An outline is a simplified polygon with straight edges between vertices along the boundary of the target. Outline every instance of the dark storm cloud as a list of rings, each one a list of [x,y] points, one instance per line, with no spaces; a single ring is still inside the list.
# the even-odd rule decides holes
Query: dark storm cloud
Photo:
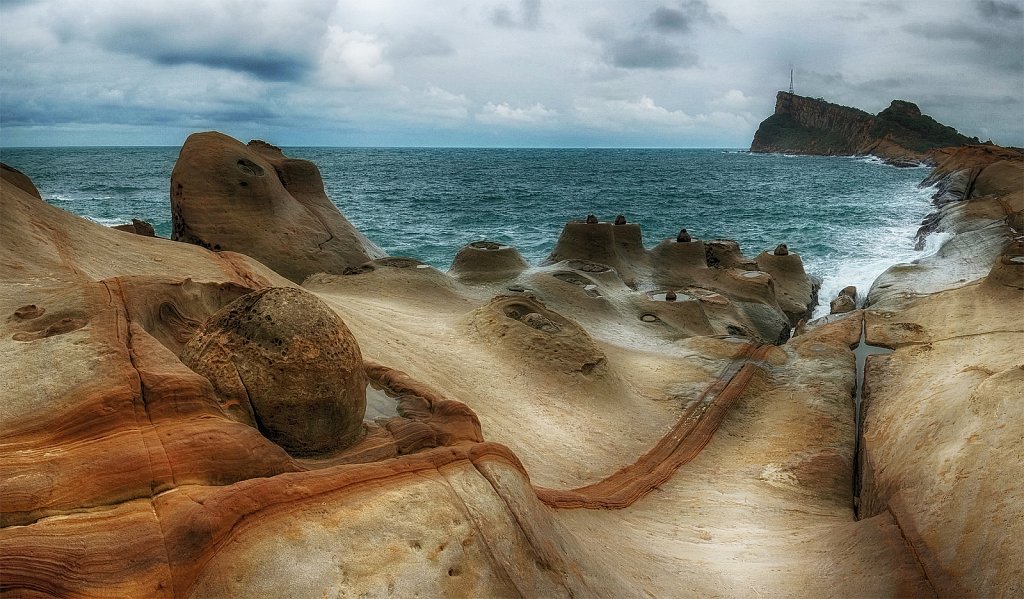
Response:
[[[513,10],[507,6],[502,6],[494,10],[491,16],[491,22],[498,27],[509,28],[536,29],[540,23],[541,9],[541,4],[540,0],[520,0],[519,6],[517,10]]]
[[[980,26],[968,22],[914,23],[905,26],[904,31],[931,41],[942,40],[972,44],[966,54],[973,62],[990,66],[1004,71],[1017,72],[1024,68],[1024,40],[1020,32],[1020,24],[1003,20],[994,25]]]
[[[686,33],[692,30],[694,25],[704,23],[720,23],[725,21],[722,16],[712,12],[705,0],[689,0],[673,6],[661,6],[652,11],[646,22],[657,31],[665,33]]]
[[[627,34],[616,34],[614,25],[605,23],[592,26],[587,33],[588,37],[602,45],[604,62],[618,68],[663,70],[694,67],[699,64],[699,55],[679,41],[680,35],[693,33],[697,25],[719,24],[726,22],[723,16],[711,12],[705,0],[690,0],[669,6],[660,6],[652,11],[643,19],[634,23]]]
[[[690,18],[681,10],[675,8],[663,7],[659,7],[652,12],[649,18],[650,23],[655,29],[663,31],[682,32],[687,32],[690,28]]]
[[[606,47],[606,58],[609,63],[620,68],[636,68],[660,70],[695,66],[698,62],[698,55],[662,38],[645,35],[638,35],[627,38],[608,41]]]
[[[231,6],[187,1],[168,7],[151,8],[143,3],[134,4],[114,0],[106,2],[94,2],[81,11],[59,13],[52,27],[60,40],[91,42],[106,50],[139,57],[161,66],[192,64],[244,73],[265,81],[300,81],[317,67],[327,34],[326,18],[333,10],[335,0],[308,0],[296,3],[290,12],[279,5],[258,5],[247,11],[234,11]]]
[[[117,49],[124,52],[147,58],[157,64],[170,66],[184,64],[194,64],[246,73],[260,79],[268,81],[299,81],[317,66],[316,60],[306,56],[292,56],[271,52],[265,52],[261,55],[238,54],[229,48],[214,48],[181,50],[156,48],[146,45],[127,47],[121,45]]]
[[[984,17],[990,19],[1001,20],[1005,19],[1016,20],[1024,19],[1024,11],[1021,7],[1007,2],[1003,2],[996,0],[976,0],[975,5],[978,12]]]

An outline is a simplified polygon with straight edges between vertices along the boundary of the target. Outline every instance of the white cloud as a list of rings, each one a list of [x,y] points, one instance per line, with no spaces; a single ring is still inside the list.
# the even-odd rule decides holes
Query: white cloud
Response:
[[[750,113],[739,114],[725,111],[716,111],[692,115],[680,109],[672,110],[659,105],[650,96],[643,95],[635,100],[587,98],[578,99],[573,103],[575,119],[583,126],[615,132],[637,134],[698,133],[704,135],[733,135],[744,132],[752,126]]]
[[[516,108],[505,102],[498,104],[487,102],[476,116],[477,121],[488,124],[508,125],[513,124],[537,124],[554,119],[558,115],[557,111],[549,109],[539,103],[523,108]]]
[[[453,93],[438,86],[431,84],[426,87],[420,95],[419,102],[413,111],[424,116],[455,120],[468,119],[470,102],[466,95]]]
[[[732,89],[721,96],[713,100],[712,104],[726,109],[737,110],[745,110],[749,108],[755,100],[745,95],[742,91],[736,89]]]
[[[381,86],[389,82],[393,75],[393,68],[385,58],[385,46],[375,35],[354,31],[347,31],[337,26],[330,26],[327,35],[327,43],[322,55],[319,71],[321,81],[331,87],[341,88]]]
[[[638,100],[627,100],[586,98],[576,100],[573,105],[576,118],[581,123],[588,126],[616,131],[624,131],[638,128],[645,129],[658,127],[683,128],[694,125],[695,119],[681,110],[670,110],[656,104],[655,100],[643,94]]]

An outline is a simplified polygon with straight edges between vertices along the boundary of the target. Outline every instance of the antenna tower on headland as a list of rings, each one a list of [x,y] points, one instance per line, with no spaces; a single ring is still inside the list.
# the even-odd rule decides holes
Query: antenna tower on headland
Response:
[[[793,73],[793,69],[791,66],[791,77],[789,89],[789,93],[790,95],[794,95],[794,90]]]

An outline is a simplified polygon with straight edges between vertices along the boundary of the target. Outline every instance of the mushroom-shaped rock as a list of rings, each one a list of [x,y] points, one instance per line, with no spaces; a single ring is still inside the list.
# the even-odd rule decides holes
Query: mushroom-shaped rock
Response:
[[[807,275],[804,268],[799,254],[788,252],[781,256],[776,249],[775,253],[762,252],[756,259],[757,268],[771,275],[774,280],[776,295],[779,304],[793,325],[803,318],[808,317],[817,303],[820,281]]]
[[[692,284],[698,271],[707,271],[707,266],[705,245],[699,240],[692,240],[685,243],[670,239],[665,239],[650,251],[650,258],[653,269],[653,276],[656,284],[666,286],[679,286]]]
[[[784,256],[789,254],[788,246],[784,243],[780,243],[775,249],[773,253],[777,256]]]
[[[585,224],[596,224],[599,222],[595,214],[589,214],[586,218],[585,222],[587,223]]]
[[[738,243],[732,240],[718,239],[705,242],[706,262],[709,267],[728,269],[733,268],[739,268],[745,270],[757,270],[757,266],[747,258],[743,254]]]
[[[371,259],[383,256],[383,252],[352,226],[326,195],[318,169],[312,162],[288,158],[276,147],[257,141],[247,146],[223,134],[208,132],[190,135],[183,146],[171,177],[172,239],[195,244],[214,250],[230,250],[252,256],[292,281],[300,282],[315,272],[342,273],[346,267],[361,265]]]
[[[577,221],[570,221],[564,227],[554,249],[542,265],[554,264],[564,260],[584,260],[606,265],[615,269],[626,284],[633,287],[637,284],[637,271],[646,268],[648,260],[646,249],[644,248],[640,226],[634,222],[615,226],[610,223],[584,223]]]
[[[688,232],[686,228],[682,228],[677,236],[676,241],[680,243],[684,243],[692,241],[692,236]]]
[[[181,359],[184,364],[210,380],[227,412],[238,420],[257,427],[264,435],[293,455],[304,456],[325,454],[348,447],[361,438],[366,404],[365,392],[367,381],[362,358],[357,342],[340,317],[313,294],[294,288],[269,288],[241,296],[215,314],[184,348]]]
[[[470,281],[501,280],[515,277],[530,266],[515,247],[488,241],[475,241],[461,248],[454,258],[449,273],[463,280]]]
[[[630,300],[640,321],[657,326],[652,331],[665,327],[674,331],[677,336],[688,337],[699,335],[713,335],[717,332],[711,325],[704,309],[704,303],[695,296],[683,291],[672,291],[675,299],[668,301],[668,293],[666,293],[663,302],[661,292],[650,292],[631,295]],[[728,302],[722,298],[726,308],[728,309]]]
[[[616,225],[624,225],[628,222],[623,214],[618,214],[620,215],[617,215],[614,221],[615,226]]]

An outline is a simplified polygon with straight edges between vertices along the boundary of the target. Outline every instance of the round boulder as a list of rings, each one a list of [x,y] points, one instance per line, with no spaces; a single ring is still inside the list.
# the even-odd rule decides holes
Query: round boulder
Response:
[[[270,288],[243,295],[220,310],[187,343],[180,357],[183,363],[210,380],[228,414],[259,429],[264,435],[293,455],[301,456],[325,454],[350,446],[361,438],[366,404],[365,392],[367,381],[360,350],[355,339],[340,317],[313,294],[294,288]]]

